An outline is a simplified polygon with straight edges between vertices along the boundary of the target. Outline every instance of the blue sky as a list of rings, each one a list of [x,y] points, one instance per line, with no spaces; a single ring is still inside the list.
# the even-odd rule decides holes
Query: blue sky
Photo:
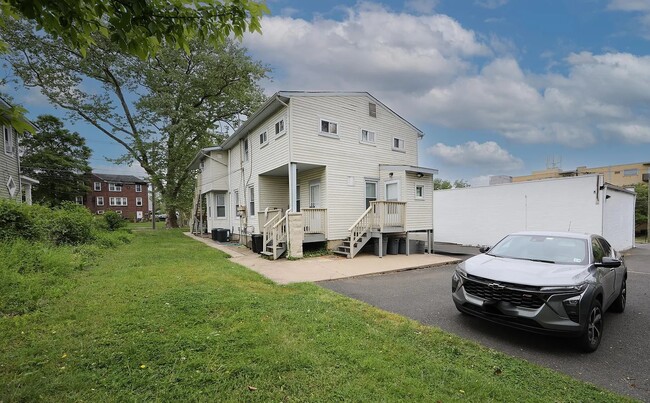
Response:
[[[565,0],[543,1],[509,0],[413,0],[384,2],[268,0],[271,13],[262,23],[263,35],[247,35],[243,41],[252,57],[272,67],[272,79],[262,83],[268,96],[278,90],[323,90],[368,91],[426,133],[420,149],[420,165],[439,169],[441,177],[452,180],[462,178],[476,185],[485,183],[488,175],[519,175],[545,168],[549,159],[561,160],[561,168],[569,170],[582,165],[597,166],[650,160],[650,0]],[[106,169],[102,156],[118,154],[119,149],[86,125],[69,126],[85,135],[95,152],[92,165]],[[13,94],[34,115],[54,111],[38,93],[21,91]]]

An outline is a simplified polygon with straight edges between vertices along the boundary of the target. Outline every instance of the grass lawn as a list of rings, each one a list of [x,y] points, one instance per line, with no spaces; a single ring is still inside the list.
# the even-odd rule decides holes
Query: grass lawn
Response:
[[[75,274],[73,290],[30,315],[0,318],[0,401],[145,401],[336,401],[534,401],[547,402],[618,401],[624,398],[557,373],[505,355],[435,329],[308,284],[280,286],[227,260],[225,255],[170,229],[166,231],[138,231],[132,243],[108,252],[95,268]]]

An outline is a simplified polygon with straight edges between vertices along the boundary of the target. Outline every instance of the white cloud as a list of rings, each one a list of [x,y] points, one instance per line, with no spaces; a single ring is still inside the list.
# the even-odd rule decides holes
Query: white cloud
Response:
[[[650,2],[646,0],[612,0],[608,6],[608,8],[612,10],[631,11],[645,11],[650,12]]]
[[[567,71],[563,74],[541,74],[524,70],[513,55],[517,52],[511,41],[479,34],[465,28],[457,21],[445,15],[414,15],[403,12],[393,12],[381,5],[361,3],[347,10],[342,20],[319,17],[309,20],[286,17],[270,17],[263,20],[263,35],[248,35],[244,41],[254,56],[277,68],[279,72],[266,89],[276,89],[369,91],[411,121],[500,135],[513,141],[528,143],[556,143],[577,147],[592,145],[602,138],[632,142],[645,142],[643,117],[650,115],[650,57],[616,52],[597,54],[586,52],[573,53],[559,61]]]
[[[480,143],[473,141],[454,146],[450,146],[440,143],[438,143],[427,149],[427,153],[432,156],[439,159],[444,163],[452,165],[465,166],[469,165],[493,170],[494,171],[512,171],[523,167],[523,161],[519,158],[513,156],[506,150],[500,147],[496,142],[490,141],[484,143]]]
[[[508,3],[509,0],[476,0],[475,3],[476,4],[482,7],[490,9],[495,9],[503,6]]]

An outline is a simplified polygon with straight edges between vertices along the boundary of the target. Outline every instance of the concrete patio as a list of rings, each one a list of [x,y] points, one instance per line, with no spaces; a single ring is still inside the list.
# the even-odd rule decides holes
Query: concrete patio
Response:
[[[447,256],[432,254],[388,255],[381,258],[373,255],[363,254],[358,255],[353,259],[332,255],[294,260],[281,259],[273,261],[265,259],[244,246],[228,243],[222,244],[211,239],[196,236],[190,233],[184,233],[188,236],[213,248],[221,250],[231,256],[231,260],[261,274],[279,284],[287,284],[301,282],[313,282],[408,270],[420,268],[440,266],[457,263],[460,259]]]

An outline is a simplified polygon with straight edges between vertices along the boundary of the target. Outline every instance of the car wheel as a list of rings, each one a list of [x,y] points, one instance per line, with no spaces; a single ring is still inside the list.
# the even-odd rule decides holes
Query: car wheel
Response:
[[[581,346],[585,352],[593,352],[597,350],[601,340],[604,326],[603,319],[602,304],[597,300],[593,300],[587,318],[586,328],[582,335],[580,340]]]
[[[613,303],[610,309],[614,312],[619,313],[620,313],[624,312],[626,305],[626,279],[624,278],[622,283],[621,290],[617,298]]]

